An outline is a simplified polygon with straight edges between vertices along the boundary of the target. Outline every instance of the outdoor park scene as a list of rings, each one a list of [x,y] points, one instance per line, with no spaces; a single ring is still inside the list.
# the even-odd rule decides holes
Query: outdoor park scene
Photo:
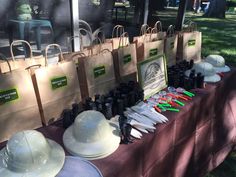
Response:
[[[31,85],[38,120],[42,129],[52,127],[57,139],[75,120],[80,111],[95,110],[107,114],[109,109],[109,115],[105,119],[109,119],[116,114],[120,115],[121,139],[121,148],[108,158],[103,157],[104,153],[95,153],[94,157],[105,158],[100,161],[94,161],[105,175],[103,177],[124,177],[153,176],[178,177],[182,176],[193,177],[236,177],[236,135],[235,100],[236,80],[235,76],[236,58],[236,0],[49,0],[0,0],[0,56],[7,66],[7,70],[0,69],[1,76],[6,76],[7,72],[14,73],[15,68],[12,72],[9,61],[15,59],[26,62],[29,58],[34,60],[43,61],[43,64],[33,65],[32,73],[25,72],[31,67],[20,66],[29,78]],[[136,135],[137,141],[131,141],[131,124],[121,120],[129,117],[133,110],[123,113],[125,109],[140,104],[140,99],[145,107],[141,108],[169,117],[169,124],[163,121],[155,127],[148,128],[155,131],[145,132],[144,139]],[[50,84],[37,83],[34,69],[38,70],[48,68],[48,64],[57,67],[61,64],[66,64],[67,60],[72,63],[74,69],[72,75],[76,82],[71,81],[76,97],[81,96],[81,100],[73,100],[74,104],[68,103],[70,109],[65,109],[65,103],[53,99],[67,100],[67,93],[73,92],[66,90],[69,83],[64,73],[54,77],[44,74],[41,80],[50,78]],[[205,71],[195,72],[194,65],[207,61],[208,55],[220,55],[224,62],[215,61],[216,65],[223,64],[232,71],[213,73],[223,82],[215,81],[209,82],[203,79],[208,76]],[[162,54],[157,46],[147,49],[149,57],[144,57],[144,44],[159,41],[158,37],[152,40],[152,35],[164,32],[166,36],[162,39]],[[51,108],[46,103],[44,108],[40,93],[51,92],[55,94],[55,90],[63,92],[61,97],[53,96],[50,101],[56,106]],[[122,85],[121,74],[132,69],[135,82],[130,85]],[[178,55],[179,46],[194,48],[194,52],[189,51],[185,53],[197,55],[197,60],[192,56],[188,58]],[[182,77],[175,78],[181,73],[174,65],[182,65],[185,61],[188,65],[189,75],[182,73]],[[96,59],[87,65],[92,67],[93,79],[94,85],[90,83],[85,71],[89,71],[84,63],[92,59]],[[192,38],[182,45],[183,33],[199,33],[198,40]],[[132,46],[132,58],[130,53],[120,57],[117,50]],[[155,90],[161,83],[154,85],[153,79],[164,81],[165,87],[157,91]],[[103,57],[102,44],[108,44],[112,49],[104,48],[110,54]],[[103,101],[108,100],[108,104],[92,101],[92,97],[99,99],[103,94]],[[128,63],[129,69],[125,68],[121,71],[118,61],[121,57],[123,65]],[[154,90],[150,98],[144,98],[144,90]],[[132,93],[121,94],[120,89],[128,86]],[[137,48],[139,42],[134,38],[141,37],[143,52]],[[134,90],[132,84],[140,82],[143,88]],[[182,97],[186,105],[178,100],[185,91],[191,96]],[[49,87],[49,91],[39,91],[38,86]],[[161,54],[161,63],[152,61]],[[100,82],[100,77],[106,74],[108,79]],[[78,112],[72,114],[73,106],[78,108]],[[174,42],[165,42],[172,37],[176,37]],[[167,57],[175,48],[175,56]],[[114,47],[115,38],[119,38],[119,43]],[[82,95],[87,103],[81,105]],[[143,56],[138,61],[137,56],[140,52]],[[147,112],[142,112],[141,118],[145,118]],[[0,143],[0,150],[7,142]],[[146,65],[146,59],[154,63]],[[173,58],[175,64],[167,63]],[[5,90],[0,87],[0,96]],[[193,90],[196,95],[192,94],[187,90]],[[150,36],[149,41],[145,41],[146,36]],[[214,69],[209,68],[209,76]],[[123,87],[115,88],[116,83]],[[159,110],[162,103],[167,104]],[[78,58],[73,59],[74,52]],[[152,87],[144,87],[146,83]],[[88,160],[93,156],[87,155]],[[128,72],[129,79],[133,79]],[[132,102],[131,106],[128,106],[128,102]],[[18,91],[13,88],[14,94]],[[104,83],[104,88],[99,85]],[[154,115],[149,113],[149,118]],[[59,143],[64,143],[61,138]],[[128,101],[125,107],[124,101]],[[48,121],[44,117],[48,115]],[[120,107],[115,104],[121,103]],[[70,120],[69,123],[63,120]],[[16,40],[20,40],[13,45]],[[21,44],[23,40],[26,44]],[[168,44],[169,48],[164,48]],[[135,63],[130,62],[135,59]],[[99,66],[94,67],[94,63]],[[11,84],[7,79],[7,84]],[[80,105],[83,109],[79,110]],[[113,75],[108,73],[112,71]],[[121,31],[117,30],[121,27]],[[137,109],[133,112],[141,110]]]

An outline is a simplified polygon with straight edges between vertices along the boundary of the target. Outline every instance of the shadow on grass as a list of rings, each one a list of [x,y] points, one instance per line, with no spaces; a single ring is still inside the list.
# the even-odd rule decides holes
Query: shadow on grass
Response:
[[[187,12],[186,15],[186,21],[191,20],[197,23],[198,29],[200,31],[202,31],[202,56],[203,58],[210,54],[218,54],[223,56],[226,60],[226,62],[232,64],[236,66],[236,29],[236,14],[231,14],[226,16],[226,19],[206,18],[204,18],[200,15],[193,14],[192,12]],[[170,25],[175,23],[177,14],[177,10],[173,10],[173,9],[170,10],[166,9],[168,10],[157,12],[157,14],[161,19],[164,29],[165,29]]]

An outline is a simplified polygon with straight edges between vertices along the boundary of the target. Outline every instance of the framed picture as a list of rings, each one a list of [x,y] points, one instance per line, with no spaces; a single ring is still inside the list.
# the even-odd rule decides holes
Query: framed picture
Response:
[[[137,68],[138,66],[138,79],[140,84],[144,91],[144,98],[146,99],[155,94],[161,90],[167,87],[167,75],[166,60],[164,55],[157,55],[155,56],[149,58],[149,59],[139,62]]]

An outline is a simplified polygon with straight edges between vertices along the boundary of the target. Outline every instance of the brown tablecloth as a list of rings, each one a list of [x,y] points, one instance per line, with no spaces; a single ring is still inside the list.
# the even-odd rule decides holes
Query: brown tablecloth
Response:
[[[179,113],[168,112],[164,114],[169,118],[169,123],[158,125],[155,133],[145,134],[142,139],[128,145],[120,145],[118,149],[111,155],[103,159],[91,161],[101,170],[104,177],[191,177],[200,177],[205,175],[207,171],[212,170],[220,164],[234,147],[236,144],[236,72],[231,72],[231,74],[226,75],[223,81],[214,85],[207,85],[207,89],[196,89],[195,92],[197,96],[183,107]],[[54,140],[63,146],[62,137],[64,130],[60,121],[55,124],[45,127],[39,129],[45,136]],[[0,148],[3,147],[5,143],[1,143]]]

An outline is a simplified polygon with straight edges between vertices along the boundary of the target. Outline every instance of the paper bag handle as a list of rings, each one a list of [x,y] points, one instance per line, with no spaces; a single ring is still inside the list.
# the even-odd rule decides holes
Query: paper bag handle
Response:
[[[48,64],[48,51],[50,47],[55,47],[59,49],[61,58],[62,59],[64,60],[64,59],[60,45],[56,44],[50,44],[46,47],[45,52],[45,66],[49,65]],[[60,59],[58,59],[58,63],[59,61]]]
[[[145,34],[141,36],[143,36],[143,41],[145,42],[147,35],[147,34],[151,34],[149,36],[149,40],[147,41],[151,41],[151,37],[153,33],[152,32],[153,29],[150,27],[149,26],[146,30]]]
[[[174,35],[175,31],[174,33],[174,26],[172,25],[170,25],[167,30],[167,36],[171,36],[170,37]]]
[[[9,69],[9,72],[12,72],[11,66],[7,58],[4,54],[0,53],[1,60],[0,58],[0,60],[6,61],[8,65]]]
[[[42,64],[34,64],[36,65],[32,65],[24,69],[27,70],[28,70],[33,67],[39,67],[40,69],[41,65]]]
[[[96,40],[100,41],[99,42],[98,46],[99,44],[99,52],[97,53],[100,53],[102,48],[102,42],[100,38],[98,37],[97,37],[92,41],[94,42]],[[92,42],[92,44],[91,48],[92,46],[91,51],[91,55],[93,55],[93,48],[94,44]]]
[[[124,40],[125,42],[125,37],[127,37],[128,39],[128,45],[127,46],[130,44],[129,39],[129,36],[127,32],[125,32],[120,36],[119,43],[119,48],[125,46],[124,44],[125,44]],[[122,42],[122,43],[121,44],[121,42]],[[122,46],[121,47],[121,45],[122,45]]]
[[[156,31],[155,30],[156,33],[164,31],[162,29],[162,25],[161,21],[157,21],[154,26],[154,28]]]
[[[116,38],[122,35],[125,31],[124,30],[124,26],[120,25],[116,25],[113,29],[112,34],[112,38],[116,37]],[[114,34],[116,31],[116,36],[114,36]]]
[[[141,27],[140,32],[140,36],[142,36],[146,34],[148,29],[149,29],[149,25],[145,24],[144,23]]]
[[[189,26],[189,30],[190,32],[197,31],[197,24],[195,22],[191,21],[190,22],[188,28]]]
[[[29,47],[30,51],[30,58],[33,58],[33,55],[31,46],[27,41],[23,40],[16,40],[12,42],[10,46],[10,50],[11,56],[13,61],[15,61],[15,57],[13,51],[13,45],[16,43],[23,43],[27,45]]]
[[[111,52],[109,53],[113,52],[108,49],[104,49],[99,53],[102,53]]]

